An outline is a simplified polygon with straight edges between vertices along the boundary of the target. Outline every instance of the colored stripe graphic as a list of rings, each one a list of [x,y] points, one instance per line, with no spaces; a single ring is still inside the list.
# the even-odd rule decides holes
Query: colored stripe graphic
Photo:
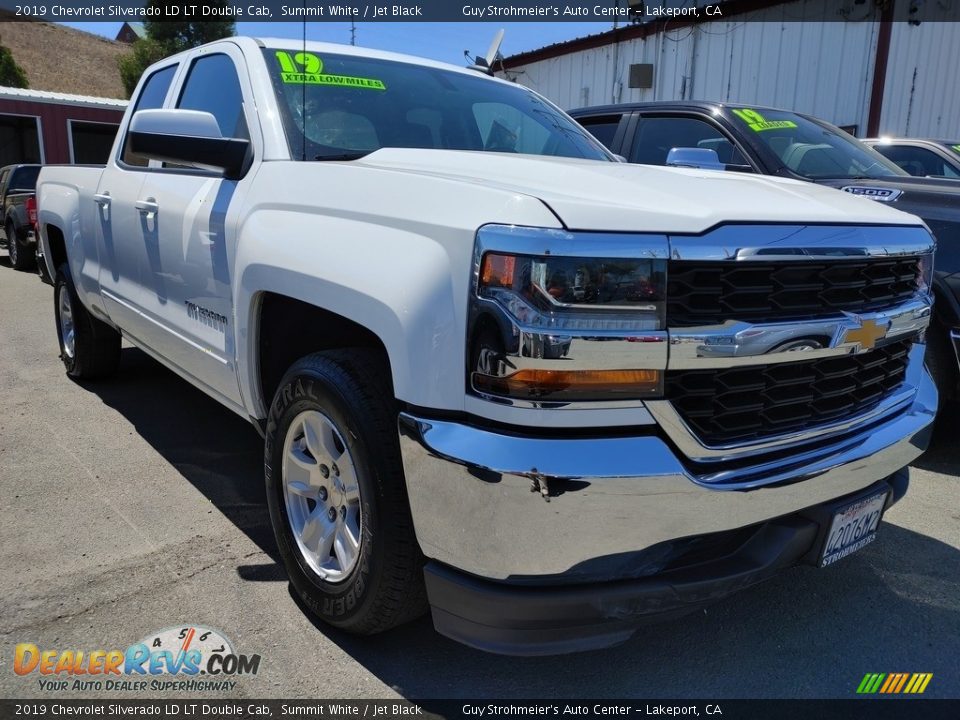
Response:
[[[897,694],[901,693],[908,694],[923,694],[933,677],[933,673],[866,673],[855,691],[859,694]]]

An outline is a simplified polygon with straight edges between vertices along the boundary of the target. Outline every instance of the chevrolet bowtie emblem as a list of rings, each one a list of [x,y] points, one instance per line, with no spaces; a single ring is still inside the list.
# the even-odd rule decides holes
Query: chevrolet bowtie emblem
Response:
[[[859,343],[863,350],[868,350],[874,348],[877,341],[882,339],[886,336],[889,326],[889,320],[885,320],[881,322],[871,319],[860,321],[860,327],[847,330],[844,337],[844,343]]]

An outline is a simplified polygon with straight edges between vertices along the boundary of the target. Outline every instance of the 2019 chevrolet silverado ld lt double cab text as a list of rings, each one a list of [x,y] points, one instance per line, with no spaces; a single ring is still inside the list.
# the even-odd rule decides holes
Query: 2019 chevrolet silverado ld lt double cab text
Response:
[[[414,58],[334,45],[233,38],[165,59],[143,74],[106,168],[45,167],[38,188],[43,255],[56,279],[53,305],[67,374],[83,382],[117,370],[122,336],[260,428],[265,438],[265,485],[276,540],[295,592],[322,620],[358,634],[382,631],[431,608],[439,632],[474,646],[502,653],[556,653],[609,645],[627,639],[642,621],[685,613],[796,564],[829,565],[873,540],[882,514],[907,490],[907,465],[925,449],[937,399],[921,358],[931,309],[932,236],[917,218],[837,191],[796,181],[622,164],[559,109],[525,88],[466,70]]]
[[[713,169],[766,174],[803,180],[844,190],[921,217],[936,238],[937,252],[932,290],[936,300],[931,328],[927,335],[927,361],[939,390],[940,403],[960,399],[960,184],[957,180],[912,176],[904,169],[844,131],[821,120],[799,113],[771,108],[700,101],[667,101],[603,106],[575,110],[570,113],[612,151],[635,163],[702,165],[704,158]]]

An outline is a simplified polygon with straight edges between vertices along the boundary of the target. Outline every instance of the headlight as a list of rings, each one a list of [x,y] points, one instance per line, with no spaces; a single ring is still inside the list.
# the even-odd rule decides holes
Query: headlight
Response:
[[[468,388],[490,400],[569,403],[579,401],[637,400],[662,395],[662,372],[666,365],[667,347],[664,323],[666,276],[666,237],[660,236],[573,234],[560,231],[487,225],[478,233],[468,335]]]

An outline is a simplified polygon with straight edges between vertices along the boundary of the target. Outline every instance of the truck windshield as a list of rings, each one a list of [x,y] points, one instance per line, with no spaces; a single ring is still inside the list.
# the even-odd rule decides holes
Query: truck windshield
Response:
[[[568,117],[535,94],[523,88],[463,73],[388,60],[293,50],[264,49],[264,56],[271,73],[293,158],[311,160],[351,160],[382,148],[417,148],[485,151],[613,160],[612,156]]]
[[[795,113],[764,109],[759,111],[749,108],[732,108],[733,119],[772,151],[788,169],[805,178],[812,180],[837,179],[877,179],[908,174],[874,150],[840,129],[816,122]]]

